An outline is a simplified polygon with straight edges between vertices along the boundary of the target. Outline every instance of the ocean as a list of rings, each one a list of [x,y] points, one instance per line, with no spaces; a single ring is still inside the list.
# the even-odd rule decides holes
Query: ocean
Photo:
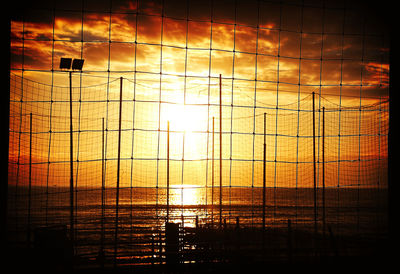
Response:
[[[102,206],[102,189],[86,188],[75,189],[74,196],[75,201],[74,212],[75,254],[88,258],[95,258],[103,245],[106,254],[113,254],[115,250],[115,236],[117,231],[118,252],[120,257],[136,254],[140,257],[151,251],[154,241],[164,229],[167,213],[169,222],[179,223],[181,228],[216,225],[222,220],[228,227],[259,228],[262,224],[263,189],[254,187],[224,187],[222,191],[222,203],[220,204],[219,188],[188,186],[174,185],[169,190],[169,206],[167,207],[165,188],[121,188],[119,192],[118,213],[117,217],[116,188],[108,188],[104,190],[104,198]],[[374,238],[387,234],[387,189],[367,188],[328,188],[323,192],[322,188],[318,188],[316,206],[314,202],[314,190],[310,188],[267,188],[265,198],[265,222],[267,228],[286,229],[289,219],[293,230],[313,231],[316,222],[318,231],[321,234],[325,223],[336,236],[361,236]],[[43,187],[32,187],[30,196],[27,187],[9,186],[7,227],[8,231],[8,241],[12,244],[21,244],[28,240],[28,228],[32,235],[35,230],[45,227],[63,227],[68,231],[70,224],[70,197],[69,188]],[[34,243],[34,235],[31,239]],[[116,221],[118,226],[116,231]]]

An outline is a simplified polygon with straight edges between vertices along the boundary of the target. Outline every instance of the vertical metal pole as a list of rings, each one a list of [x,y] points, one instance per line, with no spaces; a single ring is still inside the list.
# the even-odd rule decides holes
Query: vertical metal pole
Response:
[[[32,173],[32,113],[30,113],[30,130],[29,149],[29,177],[28,196],[28,218],[27,237],[27,243],[28,247],[30,247],[31,239],[31,193]]]
[[[213,226],[213,221],[214,203],[214,178],[215,180],[214,171],[214,159],[215,145],[214,147],[215,141],[214,137],[215,129],[215,117],[212,117],[212,177],[211,202],[211,223]]]
[[[262,226],[263,232],[265,229],[265,222],[266,224],[265,217],[266,198],[266,113],[264,113],[264,135],[263,154],[263,193],[262,197],[263,201],[262,206],[263,206],[262,211]]]
[[[74,245],[74,196],[73,173],[73,121],[72,117],[73,113],[72,98],[72,71],[69,72],[69,76],[70,106],[70,236],[72,244],[73,247]]]
[[[121,141],[121,137],[122,115],[122,101],[123,83],[123,79],[124,78],[120,77],[120,92],[119,113],[119,120],[118,141],[118,145],[117,166],[117,175],[116,196],[116,205],[115,226],[115,234],[114,245],[115,243],[114,250],[114,266],[115,268],[117,264],[117,260],[118,238],[118,234],[119,212],[119,198],[120,176],[120,163]]]
[[[105,143],[104,124],[104,118],[102,118],[102,166],[101,185],[101,250],[101,254],[104,254],[104,232],[105,232],[104,228],[105,208],[105,159]]]
[[[169,173],[170,165],[169,167],[170,149],[170,123],[168,120],[167,125],[167,195],[166,199],[167,205],[167,214],[166,221],[168,224],[169,220],[169,183],[170,177],[169,179],[170,171]]]
[[[219,205],[219,211],[220,216],[219,219],[220,229],[222,225],[222,77],[220,73],[219,78],[219,87],[220,91],[219,94],[220,104],[219,108],[220,120],[220,152],[219,150],[220,156],[220,194],[219,192],[220,197]]]
[[[322,110],[323,114],[322,112],[322,181],[323,189],[322,196],[323,218],[322,216],[323,222],[323,236],[325,237],[326,230],[325,215],[325,107],[323,107]]]
[[[314,199],[314,231],[316,235],[317,233],[317,194],[316,175],[316,145],[315,126],[315,94],[313,91],[312,96],[312,105],[313,125],[313,179]]]

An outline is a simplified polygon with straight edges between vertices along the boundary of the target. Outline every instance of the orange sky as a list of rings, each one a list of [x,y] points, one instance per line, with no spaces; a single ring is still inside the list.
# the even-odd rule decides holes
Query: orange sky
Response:
[[[35,8],[26,9],[25,14],[14,14],[11,24],[11,72],[42,83],[67,86],[67,74],[57,72],[60,57],[85,58],[83,77],[75,76],[74,87],[106,83],[109,70],[112,80],[122,76],[132,81],[136,77],[136,99],[158,101],[161,78],[164,102],[199,104],[218,104],[218,76],[222,73],[225,105],[254,106],[255,88],[258,102],[274,106],[277,101],[277,91],[280,105],[296,102],[299,90],[303,99],[314,90],[330,98],[330,102],[339,104],[339,92],[346,96],[340,101],[342,105],[359,106],[361,92],[363,97],[362,104],[371,104],[387,98],[389,78],[389,48],[387,31],[381,17],[371,16],[371,9],[359,11],[351,5],[343,9],[343,4],[333,2],[325,9],[318,3],[302,6],[290,4],[281,6],[277,3],[250,1],[218,1],[193,1],[154,1],[139,1],[139,7],[135,1],[113,1],[110,14],[109,1],[84,1],[84,13],[81,2],[55,3],[54,9],[41,9],[46,3],[39,2]],[[203,148],[207,146],[206,134],[190,138],[191,131],[206,131],[210,124],[207,120],[207,106],[190,107],[190,110],[166,104],[161,110],[161,130],[165,129],[167,120],[173,121],[172,130],[177,130],[172,157],[179,161],[183,153],[182,138],[185,138],[185,159],[207,159],[207,151],[197,148],[196,143]],[[131,145],[131,135],[123,137],[124,146],[123,156],[130,158],[132,150],[138,158],[156,158],[157,134],[135,134],[136,143]],[[238,145],[231,152],[228,145],[224,151],[224,158],[252,159],[252,136],[233,136]],[[157,131],[158,105],[143,107],[137,103],[137,127]],[[86,142],[82,134],[80,157],[96,158],[101,135],[97,134]],[[133,167],[142,182],[155,180],[154,163],[147,160],[145,165]],[[242,161],[234,173],[235,183],[251,180],[251,162]],[[205,167],[203,161],[200,168],[191,167],[191,161],[185,162],[186,178],[192,177],[201,178]],[[36,156],[39,162],[45,162],[48,154],[48,136],[44,136]],[[87,177],[96,177],[97,163],[80,163],[85,167]],[[239,119],[233,126],[237,131],[252,132],[248,125],[249,121]],[[124,113],[127,129],[132,121],[133,105],[128,105]],[[182,174],[182,162],[176,161],[173,165],[173,172],[178,179]],[[281,140],[281,147],[288,156],[288,148],[297,148],[292,141]],[[233,115],[247,117],[253,115],[253,109],[242,109]],[[55,146],[51,151],[54,158],[68,160],[61,150],[59,158]],[[211,98],[207,96],[208,76],[212,76]],[[130,163],[126,162],[124,177],[129,182]],[[94,117],[101,119],[103,106],[98,106]],[[165,154],[164,135],[160,144],[160,156]],[[294,174],[282,163],[281,174]],[[67,144],[67,135],[58,140],[62,147]],[[202,184],[202,180],[182,181],[188,184]],[[18,157],[14,146],[10,153],[12,159]],[[125,99],[132,99],[132,89],[128,89]],[[231,109],[226,106],[224,117],[230,117]],[[111,91],[118,91],[118,81],[112,85]],[[260,176],[258,162],[254,176]],[[224,130],[231,131],[230,123],[226,123]],[[211,115],[217,115],[217,109],[211,108]],[[274,152],[272,147],[269,160],[273,161]],[[272,175],[274,167],[272,162],[268,169]],[[52,171],[60,174],[60,166]],[[116,126],[111,118],[109,127]],[[261,115],[264,110],[259,109],[256,115]],[[226,167],[224,176],[230,177]],[[375,148],[371,155],[379,154]],[[228,136],[224,144],[231,142]],[[164,173],[158,179],[164,181]],[[110,134],[111,141],[117,137]],[[101,127],[96,123],[96,131]],[[310,151],[300,152],[306,155]]]
[[[56,11],[27,10],[24,18],[20,13],[11,23],[11,69],[40,70],[58,69],[59,57],[85,58],[84,70],[101,72],[112,71],[137,71],[183,75],[200,76],[208,76],[210,65],[212,77],[221,74],[226,78],[234,77],[243,79],[278,82],[307,85],[340,85],[360,85],[362,76],[362,84],[367,85],[388,85],[388,39],[385,26],[379,19],[368,17],[364,27],[362,19],[369,13],[361,14],[350,8],[344,12],[339,3],[326,10],[309,5],[302,9],[293,5],[283,5],[281,9],[279,5],[267,2],[260,2],[260,6],[257,10],[257,1],[237,1],[236,13],[234,1],[215,1],[212,11],[208,1],[189,1],[188,9],[185,1],[166,1],[163,7],[159,1],[140,1],[137,15],[136,2],[126,0],[114,2],[111,8],[114,13],[110,14],[108,5],[100,3],[95,7],[91,0],[85,4],[85,12],[70,3],[70,11],[57,10],[66,7],[56,6]],[[371,92],[375,95],[386,95],[385,90],[364,87],[365,93]],[[163,9],[165,18],[159,17]],[[370,35],[363,36],[364,32]]]

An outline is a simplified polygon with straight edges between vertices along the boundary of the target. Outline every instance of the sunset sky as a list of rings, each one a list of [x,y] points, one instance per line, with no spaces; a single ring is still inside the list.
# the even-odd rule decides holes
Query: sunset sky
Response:
[[[275,82],[279,71],[279,82],[305,85],[342,85],[360,85],[361,81],[367,85],[388,84],[388,64],[389,42],[388,31],[380,14],[373,14],[371,7],[346,4],[336,1],[327,1],[325,10],[319,1],[304,1],[304,7],[300,1],[280,6],[278,1],[137,1],[96,1],[40,2],[26,10],[22,9],[11,22],[11,69],[17,69],[48,71],[58,68],[60,57],[85,58],[85,72],[111,72],[119,73],[136,71],[194,76],[217,76],[221,74],[226,78],[233,78]],[[375,88],[366,88],[366,92],[372,90],[381,95]]]
[[[224,184],[241,185],[260,185],[262,150],[262,114],[268,111],[268,157],[269,184],[295,185],[290,179],[305,177],[299,183],[309,186],[312,182],[304,182],[313,165],[308,163],[299,171],[292,163],[310,158],[310,139],[274,137],[278,133],[296,138],[296,128],[300,123],[300,135],[309,136],[311,116],[298,117],[296,111],[299,97],[305,110],[311,110],[311,92],[318,94],[318,107],[334,108],[349,106],[356,107],[379,103],[388,99],[389,69],[389,34],[382,9],[354,1],[270,1],[243,0],[231,1],[167,0],[163,1],[99,0],[71,1],[37,1],[23,9],[14,10],[11,21],[10,40],[10,70],[12,77],[22,77],[36,82],[27,86],[21,96],[21,78],[11,81],[11,111],[10,160],[26,164],[28,136],[17,131],[29,132],[27,113],[34,112],[36,136],[34,154],[37,171],[36,183],[44,185],[44,174],[49,173],[54,182],[68,182],[68,133],[68,74],[59,70],[60,57],[85,59],[83,71],[74,73],[74,127],[82,131],[75,135],[75,158],[80,160],[77,169],[85,186],[96,185],[101,165],[101,118],[106,116],[108,133],[108,169],[115,169],[118,115],[119,77],[124,77],[123,142],[123,184],[128,185],[133,181],[148,186],[165,184],[166,123],[170,120],[172,133],[171,153],[174,184],[203,185],[209,182],[211,147],[212,116],[218,117],[219,74],[222,76],[224,133],[237,132],[238,134],[224,134]],[[341,157],[350,159],[387,157],[387,143],[384,139],[363,136],[360,140],[343,138]],[[353,134],[377,134],[387,129],[375,128],[387,122],[387,115],[377,119],[363,113],[365,132],[358,131],[358,116],[349,116],[355,124],[343,122]],[[338,114],[332,112],[327,134],[331,135],[329,156],[332,161],[338,160]],[[331,167],[331,185],[338,184],[336,161]],[[282,123],[276,121],[276,106],[293,110],[281,111]],[[216,135],[215,156],[219,156],[219,136]],[[15,165],[8,168],[12,178],[16,177]],[[18,176],[26,175],[25,165]],[[109,172],[110,181],[115,177],[115,172]],[[219,121],[216,120],[215,131],[219,131]],[[20,99],[29,102],[21,107]],[[369,169],[363,163],[359,170]],[[349,147],[360,146],[350,152]],[[54,162],[48,169],[47,162]]]

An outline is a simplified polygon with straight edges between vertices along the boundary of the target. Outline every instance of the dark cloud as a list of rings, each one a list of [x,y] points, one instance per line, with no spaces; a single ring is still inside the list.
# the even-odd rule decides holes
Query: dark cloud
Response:
[[[39,1],[34,9],[32,5],[24,9],[22,17],[15,17],[11,25],[11,56],[13,68],[21,68],[20,62],[24,61],[24,65],[40,69],[51,69],[51,56],[81,55],[86,59],[85,68],[105,72],[109,68],[117,70],[134,70],[135,59],[138,70],[153,72],[167,71],[171,73],[182,74],[187,63],[186,72],[207,75],[210,69],[212,74],[219,72],[227,76],[243,77],[253,80],[257,69],[257,78],[296,84],[317,84],[321,81],[326,84],[338,84],[342,83],[360,84],[363,76],[365,81],[388,84],[388,45],[385,24],[379,15],[372,16],[371,6],[364,4],[333,1],[292,1],[281,6],[279,2],[232,0],[217,1],[177,0],[172,1],[128,0],[79,1],[73,0],[67,2]],[[22,51],[22,37],[27,40]],[[186,46],[190,47],[186,55]]]

